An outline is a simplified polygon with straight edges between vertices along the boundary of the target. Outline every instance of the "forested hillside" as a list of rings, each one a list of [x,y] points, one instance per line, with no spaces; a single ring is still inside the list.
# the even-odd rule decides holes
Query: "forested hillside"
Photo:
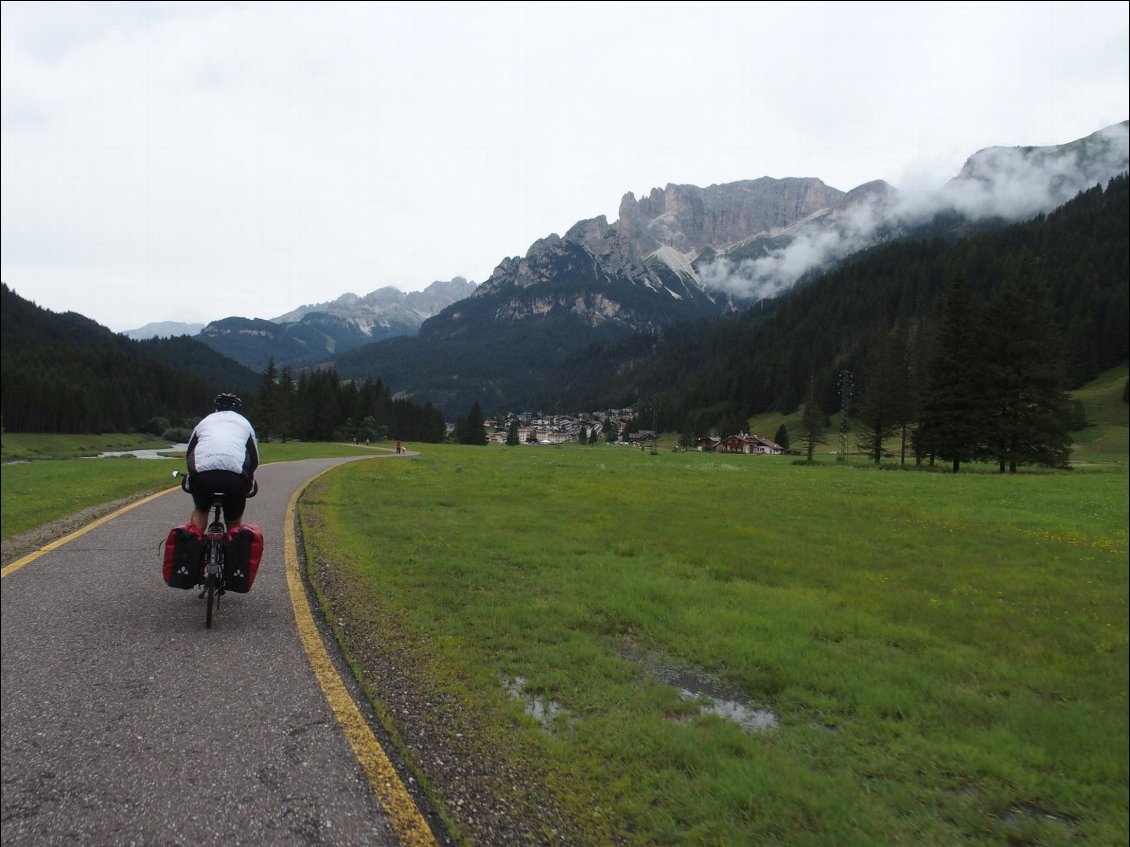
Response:
[[[967,281],[971,320],[979,318],[983,307],[1025,253],[1034,257],[1034,282],[1047,292],[1058,338],[1049,338],[1045,354],[1054,359],[1061,349],[1067,387],[1077,387],[1104,370],[1127,360],[1130,227],[1128,180],[1125,175],[1093,188],[1051,214],[960,239],[950,237],[908,240],[856,254],[834,271],[737,316],[677,325],[656,333],[594,346],[564,363],[545,384],[541,403],[551,409],[615,407],[634,404],[649,411],[655,405],[660,429],[702,432],[770,410],[792,412],[803,399],[811,377],[822,409],[828,414],[840,409],[840,373],[854,373],[857,390],[866,376],[868,354],[898,326],[907,332],[924,362],[932,346],[943,290],[959,274]]]
[[[0,322],[3,344],[0,353],[0,390],[4,428],[13,431],[74,432],[134,431],[156,416],[177,424],[196,419],[210,410],[211,400],[218,391],[248,392],[257,384],[257,375],[189,338],[134,341],[75,313],[55,313],[22,299],[5,284],[2,288]]]

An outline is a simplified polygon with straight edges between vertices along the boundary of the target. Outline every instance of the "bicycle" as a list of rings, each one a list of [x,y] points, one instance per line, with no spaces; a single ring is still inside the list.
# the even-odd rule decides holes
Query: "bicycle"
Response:
[[[225,593],[224,572],[226,549],[227,528],[223,520],[224,492],[215,492],[212,496],[211,508],[212,518],[204,534],[201,556],[201,572],[202,580],[198,597],[206,600],[206,609],[205,622],[206,628],[211,628],[214,609],[218,610],[220,597]],[[182,490],[190,494],[188,475],[178,470],[173,472],[174,478],[180,477]],[[259,487],[256,480],[247,496],[252,497],[256,495]]]

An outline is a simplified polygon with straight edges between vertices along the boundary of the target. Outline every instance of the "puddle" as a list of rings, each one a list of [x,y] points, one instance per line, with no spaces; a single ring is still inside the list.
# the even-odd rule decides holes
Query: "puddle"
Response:
[[[551,729],[558,717],[565,714],[564,708],[557,702],[528,694],[526,690],[528,684],[528,680],[520,676],[512,678],[502,675],[502,686],[512,698],[523,702],[525,713],[536,719],[547,731]]]
[[[713,714],[733,722],[748,731],[761,732],[779,729],[779,719],[771,710],[755,707],[708,673],[682,666],[653,652],[641,653],[625,648],[620,655],[627,660],[639,665],[648,673],[661,682],[676,688],[685,700],[697,702],[701,714]]]
[[[167,459],[174,458],[162,454],[173,452],[178,452],[183,453],[187,452],[187,444],[176,444],[163,448],[134,450],[130,451],[102,452],[96,456],[83,458],[108,458],[130,456],[142,459]]]
[[[777,716],[769,710],[751,708],[749,704],[714,697],[683,688],[680,692],[684,699],[698,701],[701,714],[713,714],[736,723],[744,729],[757,732],[777,729],[780,725]]]

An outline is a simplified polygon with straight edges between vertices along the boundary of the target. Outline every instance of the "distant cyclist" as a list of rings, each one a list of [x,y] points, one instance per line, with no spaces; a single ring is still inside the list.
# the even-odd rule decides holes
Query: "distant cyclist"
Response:
[[[252,490],[259,459],[256,433],[249,421],[237,411],[241,405],[240,397],[225,392],[214,399],[214,412],[201,420],[192,433],[187,450],[188,481],[194,504],[191,522],[204,531],[214,493],[224,492],[224,517],[229,530],[241,525],[247,497]]]

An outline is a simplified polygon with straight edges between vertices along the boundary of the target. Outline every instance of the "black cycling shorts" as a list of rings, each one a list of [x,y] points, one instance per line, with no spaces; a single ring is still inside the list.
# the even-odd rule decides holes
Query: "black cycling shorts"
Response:
[[[215,500],[215,494],[222,493],[224,503],[223,512],[226,523],[240,522],[245,508],[248,489],[248,484],[242,475],[233,471],[219,470],[210,470],[193,474],[188,481],[195,508],[200,511],[208,512]]]

